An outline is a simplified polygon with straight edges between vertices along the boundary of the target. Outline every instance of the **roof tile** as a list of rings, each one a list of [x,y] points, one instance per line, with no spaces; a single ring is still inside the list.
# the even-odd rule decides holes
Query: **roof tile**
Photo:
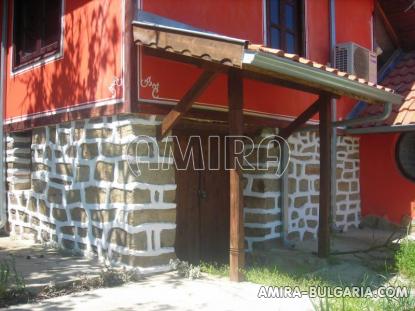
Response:
[[[389,118],[386,120],[370,124],[366,124],[365,126],[403,125],[415,124],[415,51],[413,51],[405,54],[396,66],[392,70],[382,82],[387,91],[390,88],[405,97],[404,103],[400,106],[395,106]],[[380,112],[373,107],[380,107],[375,105],[368,105],[359,115],[359,117],[363,117],[378,114],[384,109],[382,107]]]

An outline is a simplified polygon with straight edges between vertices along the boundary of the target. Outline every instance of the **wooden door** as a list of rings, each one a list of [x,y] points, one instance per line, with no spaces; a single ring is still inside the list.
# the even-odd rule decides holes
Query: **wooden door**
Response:
[[[185,170],[176,170],[177,196],[177,221],[176,250],[177,256],[181,259],[196,263],[200,261],[227,263],[229,256],[229,173],[224,169],[225,163],[224,138],[216,135],[188,133],[176,131],[182,150],[185,149],[191,135],[199,136],[200,140],[195,139],[190,140],[196,165],[199,171],[190,166]],[[175,147],[175,157],[180,161],[177,151]],[[209,136],[214,136],[209,145]],[[183,164],[182,160],[177,164]]]

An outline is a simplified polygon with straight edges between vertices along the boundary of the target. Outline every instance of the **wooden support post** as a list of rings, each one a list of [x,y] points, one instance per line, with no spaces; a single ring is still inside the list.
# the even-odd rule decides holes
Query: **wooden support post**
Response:
[[[214,78],[217,72],[209,71],[204,71],[197,80],[194,84],[187,92],[175,107],[166,115],[158,129],[158,139],[162,139],[182,117],[191,107],[194,102],[203,92]]]
[[[241,271],[244,267],[245,258],[244,243],[243,205],[243,192],[241,180],[242,176],[241,168],[234,162],[242,163],[240,157],[235,149],[234,140],[230,138],[228,147],[230,154],[230,229],[230,280],[238,282],[243,280],[243,275]],[[243,79],[240,71],[235,70],[231,70],[228,75],[228,90],[229,112],[229,127],[230,135],[243,135]]]
[[[332,141],[332,126],[331,128],[332,120],[332,106],[330,101],[330,97],[326,95],[322,95],[320,98],[319,111],[320,121],[319,125],[320,147],[320,185],[319,208],[318,248],[318,257],[328,257],[330,252],[330,218],[332,188],[331,177],[333,168],[331,159],[332,155],[331,149]]]

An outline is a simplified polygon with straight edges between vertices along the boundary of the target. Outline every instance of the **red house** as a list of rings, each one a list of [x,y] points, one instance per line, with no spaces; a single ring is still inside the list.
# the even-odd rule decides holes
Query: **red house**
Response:
[[[28,236],[82,253],[96,253],[100,259],[137,267],[145,272],[166,270],[170,259],[230,261],[232,279],[238,280],[245,253],[276,245],[280,241],[319,238],[319,256],[329,255],[330,224],[343,230],[359,225],[361,211],[365,211],[365,177],[365,139],[348,133],[348,129],[364,125],[368,120],[351,114],[357,102],[365,102],[368,107],[389,107],[401,104],[403,99],[391,89],[376,84],[376,37],[374,33],[376,1],[308,0],[249,0],[241,2],[228,1],[118,0],[110,1],[17,0],[2,2],[2,106],[4,110],[3,130],[6,152],[7,203],[3,207],[13,236]],[[266,155],[275,153],[287,168],[286,173],[276,164],[252,171],[234,164],[242,158],[235,135],[252,138],[243,151],[256,150],[255,161],[263,166],[268,164]],[[181,171],[178,150],[191,146],[194,166]],[[284,149],[276,144],[256,145],[265,137],[271,140],[277,136],[288,141]],[[215,169],[198,169],[206,157],[215,163]],[[145,148],[137,143],[137,136],[151,138]],[[206,148],[213,136],[217,143]]]

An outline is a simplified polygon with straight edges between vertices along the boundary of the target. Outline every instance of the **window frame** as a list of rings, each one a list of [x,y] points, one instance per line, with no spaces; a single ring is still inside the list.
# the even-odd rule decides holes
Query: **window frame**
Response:
[[[265,10],[266,24],[265,22],[266,32],[265,40],[267,46],[272,47],[271,42],[271,29],[278,29],[280,32],[280,47],[277,48],[289,53],[286,47],[286,40],[281,40],[287,32],[295,37],[295,49],[294,53],[302,56],[306,56],[306,43],[305,39],[306,37],[305,33],[306,29],[305,26],[306,20],[305,11],[306,7],[305,4],[305,0],[279,0],[279,16],[280,24],[274,24],[271,20],[271,0],[265,0]],[[285,4],[294,4],[295,15],[296,21],[294,22],[294,26],[296,29],[292,30],[286,29],[286,25],[281,24],[285,17],[285,13],[283,9]]]
[[[16,37],[17,28],[16,9],[16,4],[13,0],[12,21],[12,74],[16,74],[20,72],[46,63],[52,60],[58,59],[63,56],[63,47],[64,25],[64,20],[65,0],[59,0],[59,28],[56,35],[57,40],[42,47],[40,41],[45,39],[44,34],[42,40],[37,40],[36,45],[39,45],[34,52],[27,55],[18,63],[18,59],[20,51],[18,51],[16,42],[20,39]],[[43,0],[43,4],[47,4],[47,0]]]
[[[395,146],[395,162],[401,175],[407,179],[412,182],[415,182],[415,171],[413,176],[411,176],[403,166],[399,155],[400,146],[402,143],[406,135],[415,134],[412,132],[405,132],[400,134]]]

